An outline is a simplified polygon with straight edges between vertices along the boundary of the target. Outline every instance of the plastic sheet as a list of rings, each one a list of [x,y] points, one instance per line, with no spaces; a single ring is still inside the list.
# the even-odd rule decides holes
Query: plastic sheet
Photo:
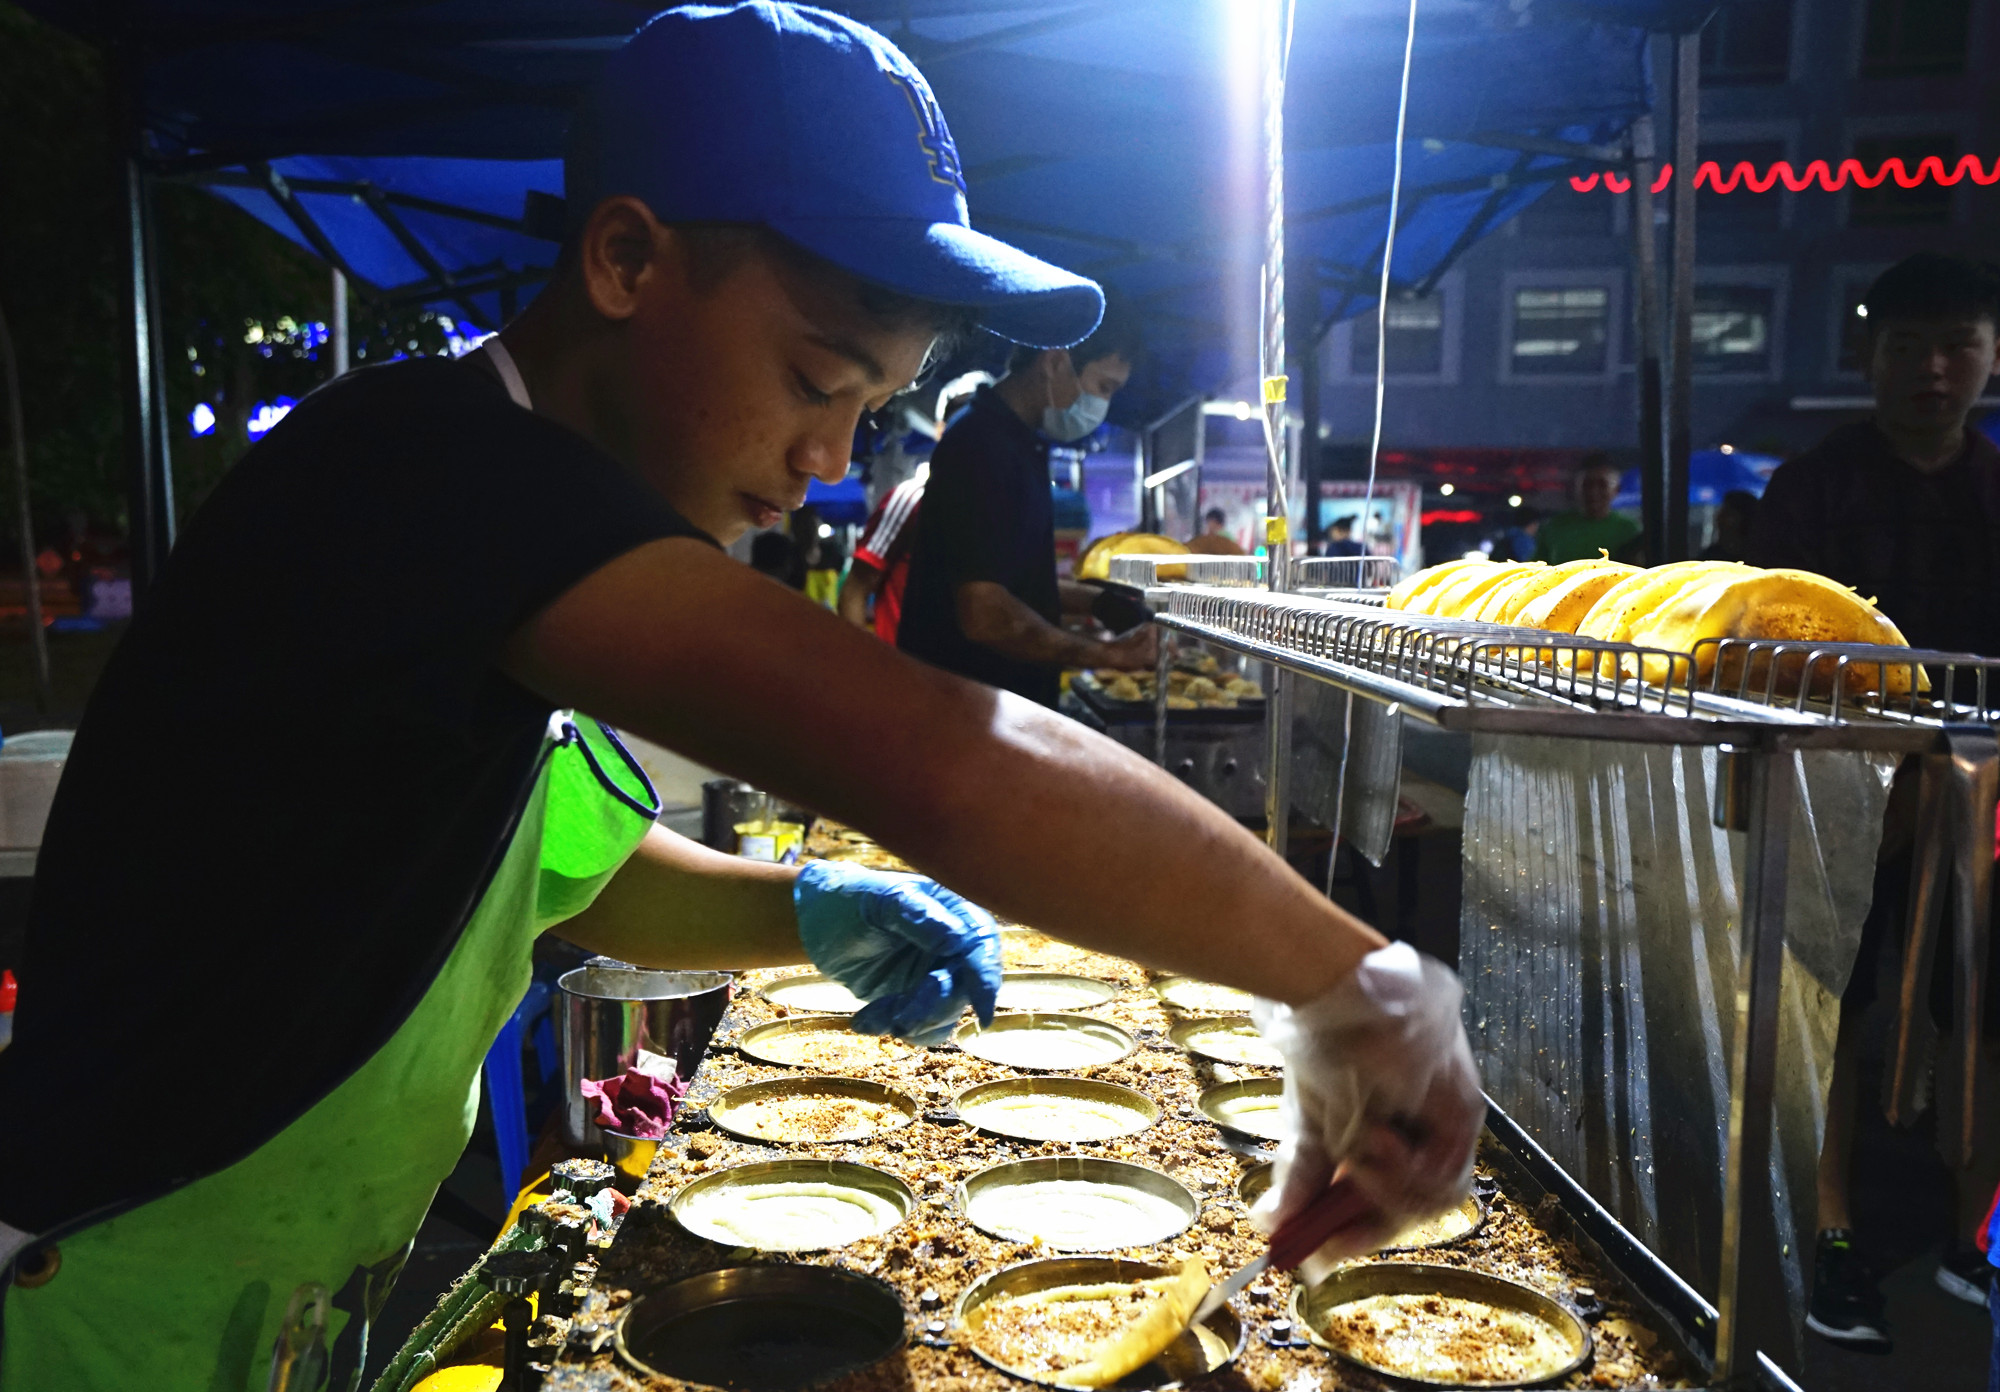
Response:
[[[1718,1283],[1722,1164],[1729,1105],[1729,1044],[1734,1030],[1744,835],[1718,829],[1711,818],[1719,759],[1716,750],[1482,735],[1475,738],[1466,808],[1460,969],[1467,988],[1466,1019],[1487,1091],[1618,1219],[1712,1299]],[[1838,1002],[1858,949],[1895,760],[1885,756],[1818,752],[1790,756],[1802,792],[1792,830],[1771,1175],[1781,1256],[1750,1278],[1762,1290],[1785,1294],[1793,1346],[1765,1351],[1796,1370],[1805,1304],[1800,1254],[1810,1250],[1815,1224],[1815,1175],[1838,1016]]]
[[[1341,835],[1357,853],[1379,868],[1389,849],[1398,802],[1402,749],[1402,717],[1399,709],[1374,700],[1354,698],[1341,689],[1321,682],[1299,682],[1294,685],[1291,796],[1293,806],[1331,829],[1338,819]]]

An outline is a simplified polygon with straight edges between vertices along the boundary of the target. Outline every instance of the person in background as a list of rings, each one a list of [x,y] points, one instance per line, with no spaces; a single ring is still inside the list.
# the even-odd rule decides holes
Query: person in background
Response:
[[[1598,451],[1586,455],[1579,463],[1575,477],[1576,511],[1558,514],[1543,521],[1538,528],[1533,558],[1552,564],[1597,557],[1601,550],[1615,556],[1641,535],[1639,523],[1612,510],[1621,473],[1608,454]]]
[[[1367,546],[1353,535],[1355,520],[1351,515],[1343,515],[1332,520],[1329,526],[1324,555],[1331,557],[1359,557],[1367,554]]]
[[[838,542],[829,536],[814,539],[807,552],[803,591],[809,599],[830,609],[836,608],[841,587],[842,574],[846,559]]]
[[[1204,515],[1202,532],[1188,541],[1188,548],[1193,554],[1227,556],[1242,556],[1248,553],[1226,531],[1226,517],[1221,508],[1210,508]]]
[[[1751,533],[1758,507],[1758,498],[1748,491],[1739,489],[1725,493],[1715,514],[1715,539],[1700,555],[1701,560],[1743,562],[1748,557],[1751,540]]]
[[[924,498],[922,526],[915,541],[896,642],[902,650],[943,669],[1054,707],[1063,667],[1151,668],[1157,641],[1150,626],[1110,642],[1070,632],[1063,618],[1086,616],[1100,591],[1057,578],[1052,491],[1046,443],[1076,443],[1089,437],[1105,420],[1111,399],[1130,377],[1137,336],[1118,314],[1109,311],[1097,331],[1073,349],[1016,348],[1003,378],[980,391],[938,444]]]
[[[752,538],[749,564],[752,569],[794,589],[803,589],[804,573],[799,563],[797,548],[789,534],[781,526],[761,533]]]
[[[1777,468],[1756,511],[1747,558],[1754,565],[1812,570],[1869,595],[1916,647],[2000,655],[2000,450],[1965,421],[2000,364],[1995,337],[2000,321],[2000,275],[1987,265],[1957,257],[1921,252],[1882,272],[1866,293],[1867,371],[1876,406],[1869,420],[1836,428],[1814,448]],[[1854,1249],[1848,1177],[1857,1106],[1861,1014],[1877,997],[1882,938],[1903,924],[1911,860],[1907,842],[1886,832],[1856,964],[1843,995],[1818,1183],[1819,1229],[1808,1328],[1850,1348],[1888,1349],[1890,1338],[1882,1297]],[[1958,1175],[1957,1230],[1935,1273],[1938,1286],[1971,1303],[1986,1304],[1991,1271],[1973,1244],[1974,1224],[1995,1184],[1992,1136],[1986,1136],[1980,1163]],[[1982,1083],[2000,1068],[1996,1012],[1989,1007],[1983,1023]],[[1980,1111],[1989,1120],[2000,1106],[1989,1096]]]
[[[840,590],[838,611],[856,626],[869,627],[885,642],[895,643],[918,517],[931,466],[926,459],[913,474],[890,490],[869,517]],[[995,381],[990,373],[973,370],[951,381],[938,394],[935,418],[940,434],[969,403],[978,389]]]

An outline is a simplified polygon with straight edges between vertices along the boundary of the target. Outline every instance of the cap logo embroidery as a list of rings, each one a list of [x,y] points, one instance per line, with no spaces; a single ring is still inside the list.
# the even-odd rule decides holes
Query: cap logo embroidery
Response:
[[[936,182],[954,187],[963,195],[966,188],[956,147],[933,95],[920,75],[887,70],[886,75],[903,92],[918,122],[920,147],[926,155],[931,178]]]

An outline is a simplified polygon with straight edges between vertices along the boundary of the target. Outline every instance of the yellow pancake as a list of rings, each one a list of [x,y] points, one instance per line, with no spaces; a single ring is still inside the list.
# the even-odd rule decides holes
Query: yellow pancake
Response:
[[[1490,566],[1482,570],[1471,570],[1439,591],[1435,591],[1409,606],[1412,612],[1421,611],[1440,617],[1467,618],[1476,610],[1477,604],[1492,588],[1518,576],[1523,567],[1511,563]]]
[[[1592,568],[1570,574],[1554,585],[1541,589],[1513,616],[1512,621],[1518,626],[1572,634],[1591,607],[1615,586],[1639,572],[1638,568],[1614,562],[1595,563]]]
[[[1502,622],[1498,616],[1511,599],[1522,587],[1538,580],[1548,572],[1549,568],[1544,562],[1524,562],[1519,572],[1490,589],[1474,608],[1467,611],[1463,616],[1490,623]]]
[[[1384,601],[1386,609],[1408,609],[1415,599],[1448,582],[1468,567],[1493,564],[1483,558],[1473,559],[1468,558],[1443,563],[1422,570],[1402,580],[1390,590]]]

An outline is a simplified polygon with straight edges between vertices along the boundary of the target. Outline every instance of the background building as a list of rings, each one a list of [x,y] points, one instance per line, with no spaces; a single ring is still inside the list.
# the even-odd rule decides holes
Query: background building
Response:
[[[1561,506],[1570,468],[1583,452],[1606,448],[1627,464],[1638,459],[1631,265],[1633,196],[1608,193],[1601,182],[1587,193],[1561,182],[1495,235],[1479,241],[1428,295],[1390,304],[1384,475],[1426,480],[1428,504],[1441,505],[1436,486],[1452,481],[1451,507],[1504,508],[1513,494],[1528,508]],[[1855,305],[1872,276],[1904,255],[1926,249],[2000,258],[2000,189],[1966,177],[1947,187],[1930,178],[1917,188],[1753,190],[1698,194],[1693,430],[1695,449],[1728,444],[1783,456],[1804,448],[1865,404]],[[1893,155],[1912,169],[1934,154],[1948,172],[1969,152],[1989,171],[2000,168],[2000,7],[1963,0],[1772,0],[1723,10],[1704,32],[1700,152],[1727,172],[1746,160],[1761,178],[1781,159],[1802,172],[1812,161],[1856,159],[1871,172]],[[1373,313],[1335,327],[1322,354],[1330,474],[1348,473],[1364,456],[1372,409],[1375,333]],[[1653,199],[1664,268],[1666,193]],[[1655,52],[1655,73],[1671,73],[1670,53]]]

